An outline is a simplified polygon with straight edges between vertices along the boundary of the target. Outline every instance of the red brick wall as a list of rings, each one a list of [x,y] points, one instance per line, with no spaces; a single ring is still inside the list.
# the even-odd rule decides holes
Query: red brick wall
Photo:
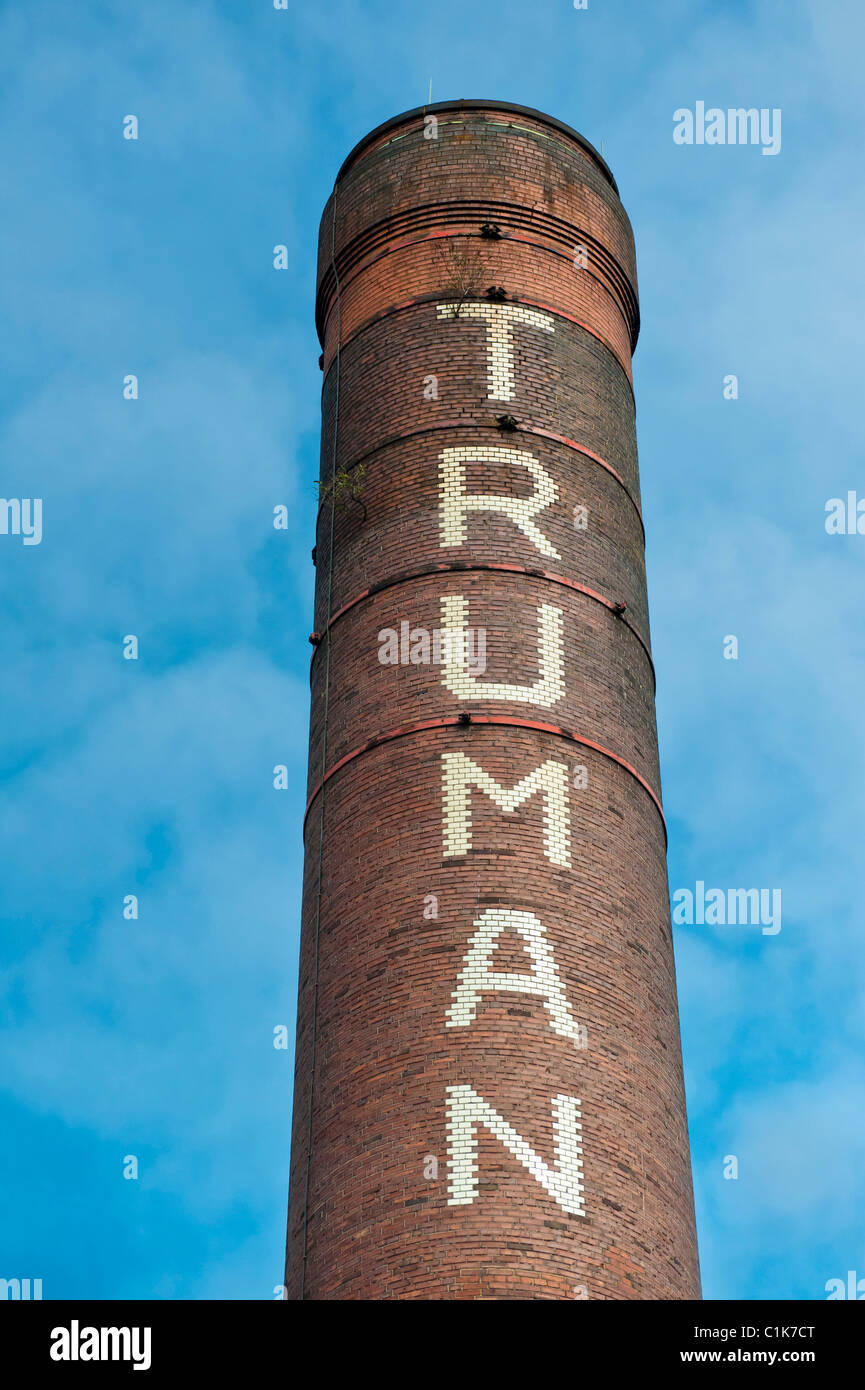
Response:
[[[414,112],[365,144],[344,168],[321,224],[318,315],[324,350],[322,480],[331,479],[338,396],[337,471],[358,479],[357,496],[335,510],[332,575],[329,502],[319,510],[311,739],[287,1268],[288,1297],[368,1299],[697,1298],[699,1287],[665,861],[630,363],[638,326],[633,239],[607,171],[573,136],[537,114],[456,105],[437,109],[438,140],[425,140],[423,116]],[[464,598],[470,627],[486,630],[486,665],[475,686],[437,664],[381,664],[381,632],[442,627],[442,599]],[[555,816],[539,791],[508,811],[479,789],[470,790],[471,846],[461,850],[443,772],[461,752],[506,790],[548,763],[567,793]],[[468,511],[461,544],[443,543],[445,451],[463,449],[466,493],[526,500],[544,477],[554,499],[533,515],[534,539],[499,510]],[[491,400],[486,322],[471,315],[491,284],[549,317],[549,328],[518,323],[512,331],[512,389]],[[532,989],[478,987],[471,1017],[453,1012],[470,945],[484,921],[506,922],[484,960],[489,973],[524,977]],[[467,1086],[498,1118],[476,1123],[473,1186],[448,1127],[447,1101]],[[454,301],[443,245],[481,266],[459,316],[442,318],[436,306]],[[554,1098],[579,1103],[578,1166],[562,1120],[564,1168],[557,1168]],[[518,696],[542,677],[538,612],[562,646],[534,703]],[[537,923],[547,966],[531,955],[512,915]],[[589,247],[588,269],[573,266],[576,245]],[[484,221],[500,227],[500,241],[480,236]],[[586,508],[584,530],[574,527],[574,508]],[[314,1041],[311,1149],[307,1146]],[[517,429],[501,429],[496,416],[513,416]],[[540,475],[514,461],[527,453]]]

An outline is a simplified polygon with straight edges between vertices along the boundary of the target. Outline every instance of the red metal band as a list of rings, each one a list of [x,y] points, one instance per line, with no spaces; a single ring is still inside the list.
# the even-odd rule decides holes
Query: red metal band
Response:
[[[633,776],[648,794],[660,814],[666,842],[667,838],[666,823],[660,799],[648,783],[631,765],[614,753],[598,744],[555,725],[503,716],[477,715],[471,714],[469,726],[499,726],[519,728],[551,734],[592,749],[615,763]],[[304,832],[309,811],[318,794],[334,774],[363,754],[387,743],[406,736],[436,729],[452,727],[466,727],[458,715],[403,726],[372,738],[343,756],[327,771],[311,793],[304,814]]]
[[[645,539],[645,530],[640,507],[624,480],[615,468],[594,451],[576,441],[540,427],[518,422],[516,430],[509,431],[505,434],[531,434],[560,443],[587,457],[604,469],[619,483],[635,510]],[[462,429],[466,430],[495,428],[499,436],[504,433],[498,425],[455,420],[451,421],[440,421],[435,424],[408,431],[385,439],[349,464],[343,471],[348,473],[354,468],[385,448],[425,434],[434,433],[441,430]],[[319,502],[316,520],[317,524],[326,502]]]
[[[329,632],[338,619],[364,600],[403,583],[440,574],[483,572],[499,572],[515,574],[560,585],[585,595],[600,603],[610,611],[616,613],[616,603],[587,586],[568,578],[538,569],[510,563],[457,562],[447,563],[443,562],[423,569],[402,572],[363,590],[333,613],[323,632]],[[619,619],[633,634],[643,648],[648,659],[653,678],[653,688],[656,688],[654,664],[648,645],[640,633],[625,616],[621,615]],[[317,643],[311,658],[311,665],[321,644]]]
[[[535,300],[510,294],[505,302],[541,310],[573,324],[587,332],[603,345],[622,369],[633,397],[632,369],[629,362],[624,361],[612,344],[590,325],[565,311]],[[376,323],[397,313],[425,304],[442,302],[446,295],[436,293],[422,296],[395,304],[363,321],[355,330],[340,343],[340,351],[344,351],[347,345],[363,332]],[[436,233],[431,236],[416,239],[417,243],[432,241],[445,237],[470,235],[466,232]],[[610,292],[597,277],[592,276],[603,289]],[[324,321],[322,338],[326,337],[326,320]],[[465,301],[488,303],[486,299]],[[361,274],[366,267],[361,267],[354,274]],[[329,362],[325,368],[325,376],[330,369]]]

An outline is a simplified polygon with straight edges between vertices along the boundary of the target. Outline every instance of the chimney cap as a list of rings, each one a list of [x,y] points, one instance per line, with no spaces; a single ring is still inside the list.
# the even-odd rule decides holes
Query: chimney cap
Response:
[[[367,147],[389,131],[414,119],[430,114],[439,114],[451,111],[468,111],[491,110],[526,116],[546,125],[569,137],[589,155],[619,197],[619,190],[612,173],[604,158],[590,142],[572,127],[560,120],[534,108],[504,101],[460,98],[417,107],[394,116],[373,129],[356,144],[342,164],[336,178],[337,183]]]

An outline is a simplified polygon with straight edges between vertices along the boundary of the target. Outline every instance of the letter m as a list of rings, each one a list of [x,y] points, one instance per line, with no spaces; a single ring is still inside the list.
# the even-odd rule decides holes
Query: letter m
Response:
[[[547,858],[556,865],[570,868],[570,822],[568,798],[568,770],[566,765],[551,759],[538,766],[511,788],[503,787],[478,764],[462,752],[442,754],[443,802],[444,806],[443,849],[444,857],[462,856],[469,852],[472,842],[470,788],[474,787],[485,794],[506,814],[512,813],[529,798],[540,791],[544,797],[544,847]]]
[[[105,1327],[100,1329],[100,1357],[104,1360],[129,1360],[131,1356],[131,1332],[130,1328]]]
[[[478,1155],[477,1128],[482,1125],[501,1143],[568,1214],[585,1216],[582,1183],[582,1154],[579,1100],[560,1093],[552,1098],[552,1111],[556,1166],[550,1167],[504,1118],[468,1085],[447,1086],[449,1189],[448,1205],[467,1205],[473,1203],[478,1194]]]
[[[759,905],[759,893],[757,889],[728,889],[728,924],[756,925],[760,922]]]
[[[746,109],[741,108],[728,110],[727,135],[727,144],[756,144],[759,138],[759,128],[760,118],[759,111],[755,108]]]

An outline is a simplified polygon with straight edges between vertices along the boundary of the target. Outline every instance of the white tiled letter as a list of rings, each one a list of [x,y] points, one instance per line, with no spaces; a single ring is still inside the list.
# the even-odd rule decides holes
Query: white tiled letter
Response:
[[[460,318],[481,319],[487,324],[488,399],[504,401],[512,399],[514,394],[513,325],[517,323],[551,333],[555,331],[554,320],[552,316],[519,305],[472,301],[459,303],[453,302],[436,305],[439,319]]]
[[[538,680],[531,686],[483,681],[468,671],[468,602],[461,594],[441,597],[442,629],[451,636],[443,643],[442,684],[460,700],[497,700],[549,707],[558,702],[565,694],[563,648],[563,614],[561,609],[545,604],[538,606]]]
[[[485,911],[473,924],[476,929],[470,941],[447,1017],[446,1027],[467,1027],[475,1020],[481,993],[509,992],[534,995],[544,998],[554,1032],[579,1044],[581,1039],[580,1029],[570,1010],[542,924],[533,913],[508,909],[490,909]],[[490,970],[490,960],[500,934],[507,929],[515,931],[522,937],[532,961],[531,973],[495,973]]]
[[[512,813],[530,797],[541,790],[544,794],[545,854],[552,862],[563,867],[570,867],[570,833],[568,767],[551,759],[541,764],[511,788],[503,787],[479,765],[462,752],[442,753],[444,857],[464,856],[471,847],[470,786],[475,787],[486,795],[505,813]]]
[[[448,1205],[469,1205],[478,1195],[478,1162],[477,1127],[482,1124],[544,1188],[567,1213],[585,1216],[582,1185],[582,1154],[579,1100],[560,1093],[552,1098],[552,1115],[557,1167],[549,1167],[511,1125],[468,1085],[447,1086],[449,1189]]]
[[[440,485],[439,492],[440,512],[440,548],[464,545],[466,538],[465,515],[470,512],[497,512],[507,516],[543,555],[560,560],[560,554],[534,523],[533,517],[557,501],[558,491],[554,481],[532,454],[526,451],[496,446],[447,447],[440,455]],[[534,479],[535,489],[531,496],[524,498],[466,492],[466,462],[488,462],[525,468]]]

